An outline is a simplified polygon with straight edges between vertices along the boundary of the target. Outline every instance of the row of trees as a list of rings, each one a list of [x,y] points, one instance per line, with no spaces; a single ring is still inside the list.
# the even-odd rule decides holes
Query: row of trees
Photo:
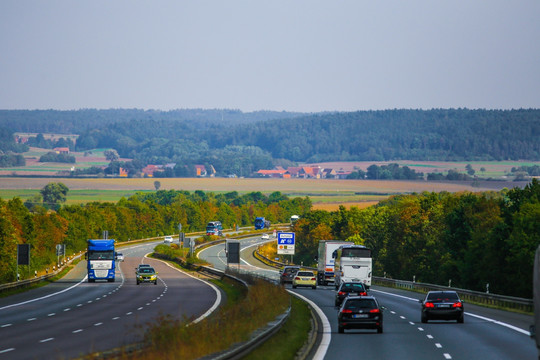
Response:
[[[121,157],[134,159],[145,164],[158,164],[175,163],[182,167],[192,164],[212,164],[219,175],[235,174],[245,177],[261,169],[270,168],[279,162],[368,161],[419,160],[457,161],[470,160],[540,160],[540,144],[534,136],[540,132],[540,109],[504,110],[435,109],[431,110],[390,110],[307,114],[267,112],[243,113],[238,111],[184,110],[165,112],[127,109],[106,111],[86,110],[65,112],[53,111],[0,111],[0,126],[12,132],[45,132],[78,134],[76,150],[85,151],[97,148],[114,148]]]
[[[532,278],[534,254],[540,243],[540,182],[535,179],[523,189],[516,188],[500,192],[472,193],[426,193],[410,195],[394,196],[376,206],[361,210],[354,207],[347,211],[343,206],[336,212],[313,211],[305,215],[296,223],[297,249],[296,262],[312,263],[317,253],[318,240],[323,239],[334,239],[347,240],[367,246],[373,250],[374,275],[411,280],[415,277],[417,281],[445,285],[452,279],[452,286],[485,292],[487,283],[491,292],[528,298],[532,298]]]
[[[0,200],[0,283],[15,281],[17,244],[31,244],[31,272],[49,267],[56,263],[55,249],[57,244],[65,244],[69,254],[85,250],[87,239],[100,238],[103,230],[108,230],[109,237],[121,242],[129,240],[177,233],[178,224],[182,224],[182,232],[203,231],[209,221],[220,220],[226,229],[235,226],[252,226],[255,217],[262,216],[269,218],[273,223],[288,222],[292,214],[306,214],[311,208],[311,201],[307,198],[296,198],[290,199],[277,191],[267,196],[259,192],[240,195],[236,192],[222,194],[206,193],[199,191],[192,193],[184,191],[160,190],[151,194],[139,193],[129,198],[122,198],[118,203],[109,203],[95,202],[82,205],[74,205],[60,206],[69,190],[61,183],[50,183],[41,192],[44,203],[37,205],[36,200],[23,203],[18,197],[8,201]],[[47,210],[55,207],[57,211]]]

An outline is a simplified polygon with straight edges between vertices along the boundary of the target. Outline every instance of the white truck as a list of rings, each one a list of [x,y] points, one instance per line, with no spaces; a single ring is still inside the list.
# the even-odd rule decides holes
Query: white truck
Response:
[[[318,258],[317,277],[318,281],[318,285],[327,285],[330,283],[334,283],[334,261],[333,254],[340,246],[345,245],[349,245],[354,244],[351,242],[335,240],[319,240]]]
[[[365,284],[368,289],[371,285],[372,281],[372,254],[371,249],[361,245],[348,245],[344,246],[340,246],[337,250],[334,257],[335,286],[336,290],[340,286],[342,282],[361,282]]]

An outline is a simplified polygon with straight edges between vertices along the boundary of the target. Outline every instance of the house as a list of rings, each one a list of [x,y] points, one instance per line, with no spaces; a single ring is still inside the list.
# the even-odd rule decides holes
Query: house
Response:
[[[126,169],[120,167],[119,170],[119,177],[128,177],[128,173]]]
[[[207,176],[207,171],[205,166],[203,165],[195,165],[196,175],[196,176],[200,177],[204,177]]]
[[[153,177],[154,176],[154,172],[159,170],[161,167],[161,165],[148,165],[142,169],[143,176],[149,177]]]
[[[278,178],[282,178],[287,172],[286,170],[260,170],[256,173],[264,177]]]
[[[57,154],[69,154],[70,151],[68,147],[57,147],[53,149]]]

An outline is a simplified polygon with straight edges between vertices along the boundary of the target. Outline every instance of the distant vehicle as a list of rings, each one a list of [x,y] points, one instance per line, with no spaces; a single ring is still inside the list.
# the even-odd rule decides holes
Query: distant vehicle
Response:
[[[164,243],[172,243],[173,241],[173,237],[171,236],[165,236],[164,239]]]
[[[261,229],[270,228],[271,224],[271,222],[263,217],[256,217],[254,223],[254,224],[256,230]]]
[[[426,323],[430,320],[457,320],[458,323],[464,323],[464,309],[463,304],[456,291],[429,291],[424,300],[418,300],[422,304],[421,317],[421,322]]]
[[[111,239],[107,239],[93,240],[91,239],[87,241],[87,251],[86,256],[87,262],[88,282],[94,282],[97,280],[106,280],[110,282],[115,282],[115,240]]]
[[[136,274],[140,269],[144,268],[148,268],[152,266],[148,264],[139,264],[135,269]]]
[[[141,283],[148,283],[146,282],[154,283],[154,285],[157,285],[157,274],[158,274],[153,267],[141,267],[137,270],[136,275],[136,281],[138,286]]]
[[[270,239],[269,238],[269,235],[265,233],[263,235],[262,233],[261,239],[266,240]]]
[[[116,260],[119,261],[124,261],[124,255],[121,253],[116,253]]]
[[[345,329],[376,329],[378,333],[383,333],[383,307],[381,307],[375,297],[371,296],[363,296],[361,297],[349,297],[345,298],[341,307],[338,313],[338,332],[343,334]]]
[[[337,289],[342,282],[363,282],[368,288],[371,286],[372,278],[372,264],[371,249],[361,245],[344,245],[339,247],[336,251],[334,258],[335,288]]]
[[[290,218],[290,222],[292,227],[300,218],[301,217],[297,215],[293,215]]]
[[[206,235],[211,236],[209,235],[221,236],[223,235],[222,230],[223,230],[222,225],[220,221],[212,221],[208,223],[206,227]]]
[[[340,306],[345,298],[349,296],[367,296],[367,290],[363,283],[356,282],[352,283],[346,282],[348,283],[342,283],[336,293],[335,302],[335,306]]]
[[[294,276],[292,282],[292,286],[293,288],[302,287],[311,287],[312,289],[316,289],[317,285],[317,280],[316,276],[312,271],[308,271],[300,270]]]
[[[300,270],[300,266],[286,266],[281,270],[280,275],[280,283],[283,284],[288,283],[292,283],[293,278],[296,273]]]
[[[317,256],[318,264],[317,268],[318,280],[318,285],[328,285],[328,283],[334,283],[334,261],[333,254],[340,246],[353,244],[352,242],[333,240],[319,240],[318,257]]]

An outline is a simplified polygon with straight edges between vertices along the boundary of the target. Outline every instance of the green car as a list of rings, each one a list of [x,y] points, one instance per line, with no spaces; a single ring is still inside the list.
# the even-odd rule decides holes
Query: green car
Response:
[[[136,277],[137,285],[148,282],[149,283],[154,283],[154,285],[157,285],[157,273],[154,268],[150,267],[141,267],[143,268],[139,268],[136,272]]]

